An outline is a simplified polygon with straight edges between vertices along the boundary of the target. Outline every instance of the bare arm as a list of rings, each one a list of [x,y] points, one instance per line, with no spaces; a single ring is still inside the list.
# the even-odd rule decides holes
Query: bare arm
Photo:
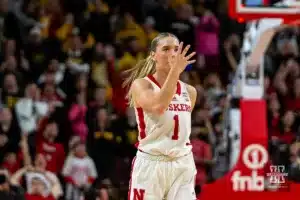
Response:
[[[272,28],[268,30],[267,30],[263,33],[262,34],[258,41],[257,45],[254,48],[251,55],[250,54],[249,61],[249,66],[259,66],[261,63],[261,59],[268,47],[272,39],[275,34],[277,29],[273,28]],[[252,73],[252,70],[251,71]]]
[[[27,135],[25,135],[23,134],[21,141],[21,147],[24,159],[24,166],[27,167],[32,165],[31,161],[31,157],[29,151],[28,142]]]
[[[238,65],[236,60],[231,51],[226,51],[226,53],[225,53],[228,60],[229,64],[231,68],[231,69],[235,71],[237,67],[237,65]]]
[[[232,41],[231,40],[233,39],[227,39],[224,43],[224,48],[226,57],[232,70],[236,71],[237,66],[238,64],[231,50],[232,45]]]
[[[48,175],[50,174],[45,173],[47,174],[45,174],[50,181],[51,181],[52,185],[51,194],[52,192],[52,194],[55,198],[56,199],[57,199],[63,195],[63,191],[60,183],[58,179],[55,174],[51,174],[51,176]]]
[[[288,74],[288,70],[286,66],[282,64],[279,69],[275,76],[274,83],[273,83],[275,88],[283,95],[287,95],[286,94],[288,90],[288,88],[285,82],[286,78]]]
[[[21,177],[27,172],[27,168],[25,167],[21,169],[20,169],[13,174],[10,179],[10,182],[12,185],[19,186],[20,184]]]
[[[288,25],[282,24],[278,26],[274,26],[268,29],[263,32],[262,33],[258,41],[256,46],[254,46],[254,48],[250,56],[249,57],[247,72],[251,73],[252,72],[256,72],[258,67],[261,63],[261,60],[267,49],[273,38],[276,33],[285,29],[286,28],[291,26],[292,25]]]
[[[167,78],[160,91],[158,92],[154,92],[152,85],[146,80],[142,79],[139,79],[133,82],[132,89],[132,93],[134,101],[137,107],[141,107],[147,111],[153,113],[157,114],[161,114],[167,108],[173,97],[175,93],[176,89],[177,82],[179,78],[179,73],[173,70],[171,70]]]

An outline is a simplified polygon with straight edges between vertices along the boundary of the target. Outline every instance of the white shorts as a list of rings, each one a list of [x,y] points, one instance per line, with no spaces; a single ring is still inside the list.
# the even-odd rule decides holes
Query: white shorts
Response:
[[[196,200],[195,190],[194,192],[195,183],[196,169],[192,152],[183,157],[172,159],[165,156],[155,156],[144,153],[138,151],[137,154],[132,163],[132,168],[130,184],[128,196],[128,200]]]

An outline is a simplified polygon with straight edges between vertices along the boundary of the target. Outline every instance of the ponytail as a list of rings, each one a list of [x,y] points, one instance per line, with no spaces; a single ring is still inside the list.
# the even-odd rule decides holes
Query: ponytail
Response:
[[[130,87],[134,80],[146,77],[147,76],[150,74],[153,74],[155,71],[155,62],[150,55],[147,58],[140,61],[132,68],[128,70],[125,71],[126,74],[129,74],[127,78],[125,80],[123,84],[123,87],[127,88],[131,88]],[[127,98],[131,107],[134,105],[133,102],[132,98],[131,89],[129,89],[128,93],[126,98]]]

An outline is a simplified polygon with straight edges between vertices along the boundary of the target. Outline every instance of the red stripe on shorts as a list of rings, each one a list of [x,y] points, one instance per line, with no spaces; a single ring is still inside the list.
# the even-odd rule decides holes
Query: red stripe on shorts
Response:
[[[144,113],[142,108],[137,108],[138,119],[139,123],[139,134],[141,139],[144,139],[146,137],[145,128]]]
[[[128,200],[130,200],[131,194],[132,180],[132,176],[135,162],[136,158],[135,156],[132,161],[131,171],[130,176],[129,188],[128,193]]]

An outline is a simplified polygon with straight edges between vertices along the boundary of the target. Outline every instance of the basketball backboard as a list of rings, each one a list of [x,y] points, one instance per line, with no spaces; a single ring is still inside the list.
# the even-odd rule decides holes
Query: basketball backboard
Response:
[[[287,21],[291,21],[296,20],[300,18],[300,0],[284,0],[280,1],[276,0],[229,0],[229,13],[232,18],[237,19],[243,21],[247,20],[251,20],[263,18],[282,18]]]

